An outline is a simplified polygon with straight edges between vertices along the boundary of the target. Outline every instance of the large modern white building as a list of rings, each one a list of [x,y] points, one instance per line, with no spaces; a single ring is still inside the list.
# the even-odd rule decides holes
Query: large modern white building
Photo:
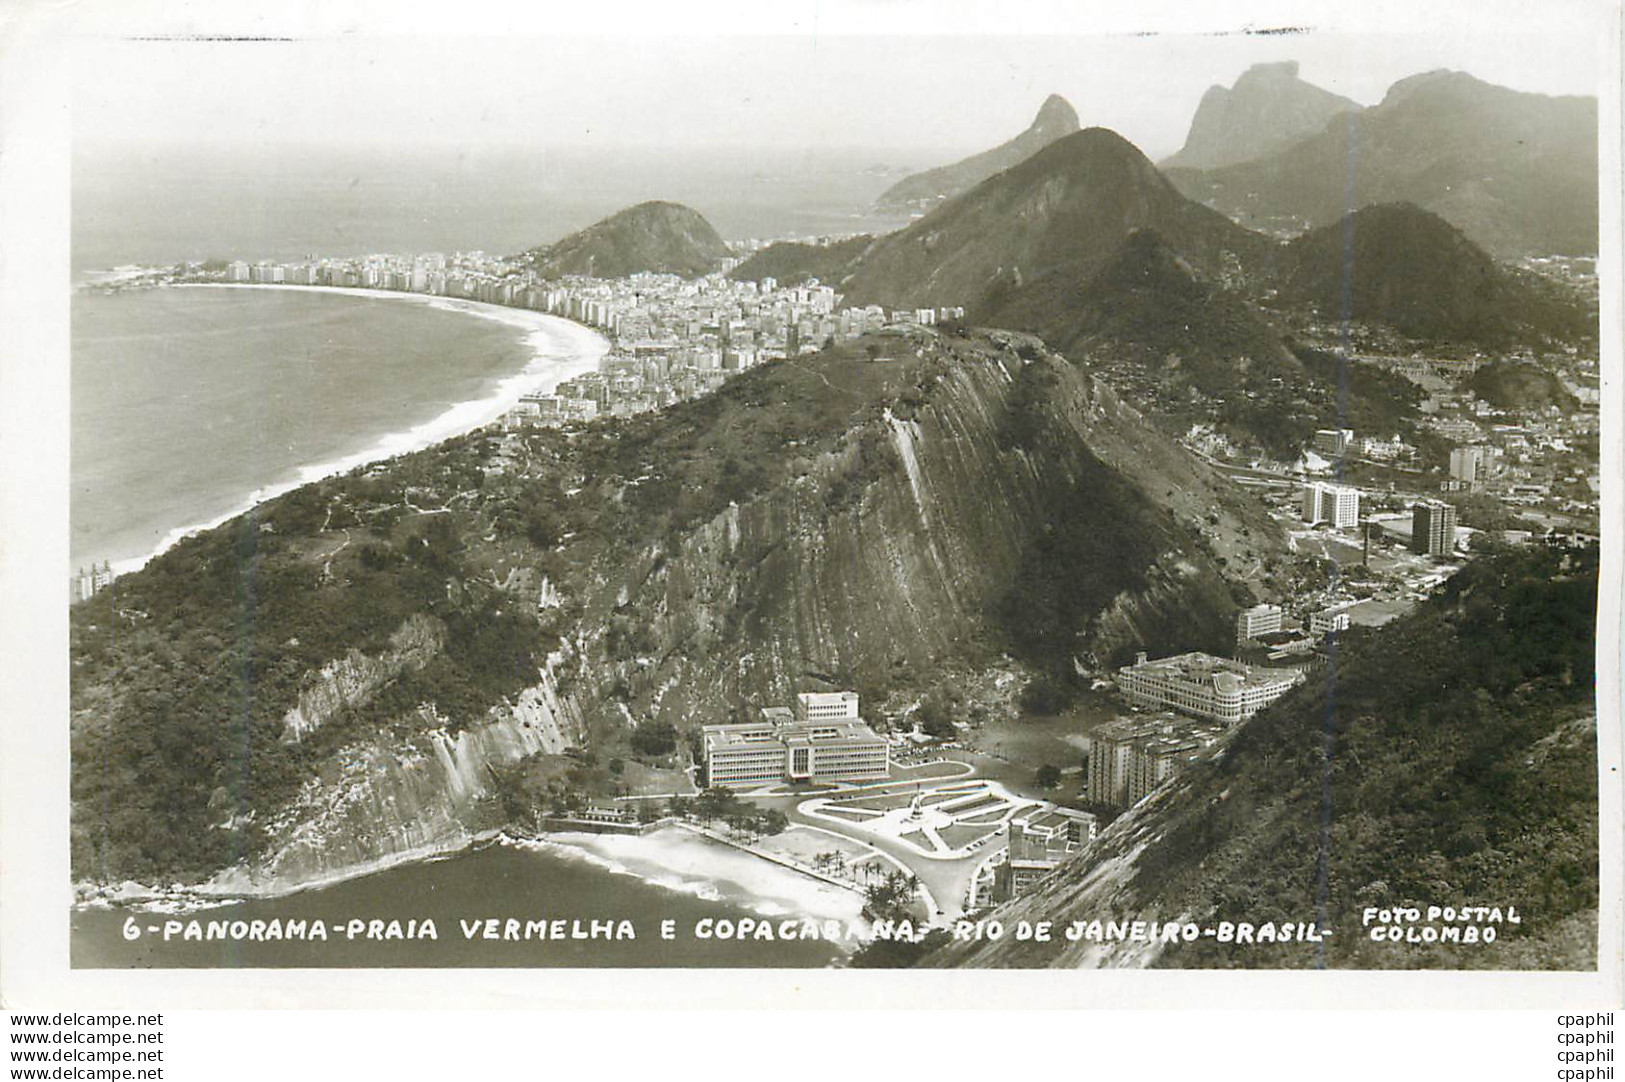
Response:
[[[1472,484],[1480,480],[1480,476],[1483,466],[1483,453],[1480,447],[1458,447],[1451,450],[1449,462],[1449,473],[1452,478]]]
[[[1245,643],[1262,635],[1281,631],[1283,624],[1283,610],[1279,605],[1261,604],[1240,612],[1237,617],[1236,636],[1238,644]]]
[[[1305,522],[1312,524],[1327,522],[1340,529],[1357,526],[1359,518],[1359,490],[1351,487],[1315,482],[1306,485],[1303,491],[1302,517]]]
[[[1304,672],[1252,666],[1199,652],[1148,661],[1142,652],[1136,664],[1119,669],[1117,682],[1121,692],[1132,705],[1154,709],[1166,708],[1232,725],[1249,718],[1305,679]]]
[[[781,707],[763,709],[761,722],[704,726],[702,731],[708,783],[713,786],[747,787],[784,781],[846,781],[885,780],[889,775],[889,744],[857,716],[858,697],[851,692],[832,695],[799,695],[795,714]]]

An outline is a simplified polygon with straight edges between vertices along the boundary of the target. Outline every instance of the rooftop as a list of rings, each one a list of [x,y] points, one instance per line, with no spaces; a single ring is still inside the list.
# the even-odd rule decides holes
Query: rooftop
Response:
[[[1222,677],[1224,683],[1231,686],[1225,690],[1237,690],[1275,685],[1280,681],[1296,679],[1294,671],[1254,666],[1200,652],[1192,652],[1165,658],[1142,661],[1130,666],[1124,666],[1121,671],[1218,684]]]
[[[821,744],[861,741],[869,742],[882,739],[862,720],[838,720],[822,722],[776,724],[764,722],[702,726],[702,732],[706,747],[718,749],[746,747],[751,745],[789,742]]]
[[[1194,741],[1196,746],[1209,746],[1229,729],[1221,722],[1190,717],[1172,712],[1163,712],[1149,717],[1123,717],[1098,727],[1090,734],[1093,741],[1116,743],[1136,743],[1146,747],[1161,746],[1172,750],[1174,746]]]

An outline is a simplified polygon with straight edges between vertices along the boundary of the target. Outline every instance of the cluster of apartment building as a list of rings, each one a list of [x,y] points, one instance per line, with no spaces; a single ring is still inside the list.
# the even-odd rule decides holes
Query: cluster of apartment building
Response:
[[[1304,486],[1302,494],[1302,517],[1304,522],[1311,524],[1327,523],[1337,529],[1352,528],[1359,522],[1360,491],[1354,487],[1320,482],[1312,482]]]
[[[1132,807],[1223,737],[1229,726],[1222,722],[1165,712],[1149,717],[1121,718],[1097,727],[1090,735],[1088,795],[1091,802],[1113,808]]]
[[[104,561],[101,565],[93,565],[89,568],[80,567],[70,583],[70,601],[74,602],[87,600],[112,582],[115,576],[108,562]]]
[[[1153,715],[1124,717],[1097,727],[1089,735],[1088,798],[1105,807],[1127,808],[1141,800],[1239,724],[1305,681],[1305,668],[1278,669],[1252,665],[1197,652],[1153,660],[1139,653],[1135,664],[1121,668],[1116,676],[1119,691],[1131,706],[1156,711]],[[1250,638],[1281,630],[1283,613],[1279,606],[1261,605],[1238,616],[1238,635],[1246,632]],[[1319,614],[1321,623],[1336,622],[1334,614]]]
[[[1236,641],[1239,648],[1252,643],[1265,642],[1286,647],[1282,653],[1305,653],[1331,633],[1350,628],[1350,602],[1313,608],[1303,614],[1301,620],[1290,621],[1282,605],[1263,603],[1238,612],[1236,623]],[[1301,632],[1301,648],[1291,649],[1299,644],[1277,641]]]
[[[702,732],[707,784],[717,787],[742,788],[785,782],[876,781],[889,778],[890,764],[889,743],[860,718],[858,694],[847,692],[798,694],[793,710],[782,707],[764,707],[757,722],[702,726]]]

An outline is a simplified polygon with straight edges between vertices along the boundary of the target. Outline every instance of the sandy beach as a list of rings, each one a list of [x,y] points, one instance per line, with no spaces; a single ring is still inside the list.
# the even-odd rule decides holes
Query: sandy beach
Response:
[[[417,451],[495,421],[528,393],[550,393],[559,382],[596,369],[599,360],[608,350],[611,343],[596,331],[563,318],[530,310],[435,295],[355,288],[241,283],[189,283],[164,288],[187,289],[236,289],[314,293],[411,303],[500,323],[519,332],[532,358],[521,371],[503,379],[485,397],[455,404],[427,422],[383,436],[367,446],[342,457],[300,466],[294,477],[254,489],[228,511],[209,520],[173,527],[147,555],[113,563],[115,574],[133,572],[187,536],[216,527],[259,504],[301,486],[378,461]]]
[[[646,882],[707,900],[732,903],[769,917],[801,916],[850,922],[861,921],[862,899],[855,891],[840,888],[679,827],[667,827],[642,836],[577,833],[558,833],[536,841],[513,841],[506,843],[588,861],[614,873],[634,876]]]

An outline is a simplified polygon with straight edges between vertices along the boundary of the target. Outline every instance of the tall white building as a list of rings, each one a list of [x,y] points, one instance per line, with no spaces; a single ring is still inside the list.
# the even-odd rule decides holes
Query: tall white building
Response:
[[[1282,627],[1283,611],[1279,605],[1261,604],[1252,608],[1241,611],[1237,616],[1236,638],[1239,645],[1262,635],[1280,631]]]
[[[1311,524],[1327,522],[1338,528],[1349,528],[1357,525],[1359,518],[1359,490],[1351,487],[1317,482],[1306,485],[1303,492],[1302,515],[1304,521]]]
[[[1471,484],[1479,480],[1483,465],[1483,456],[1482,449],[1477,447],[1457,447],[1450,452],[1449,471],[1451,477]]]

